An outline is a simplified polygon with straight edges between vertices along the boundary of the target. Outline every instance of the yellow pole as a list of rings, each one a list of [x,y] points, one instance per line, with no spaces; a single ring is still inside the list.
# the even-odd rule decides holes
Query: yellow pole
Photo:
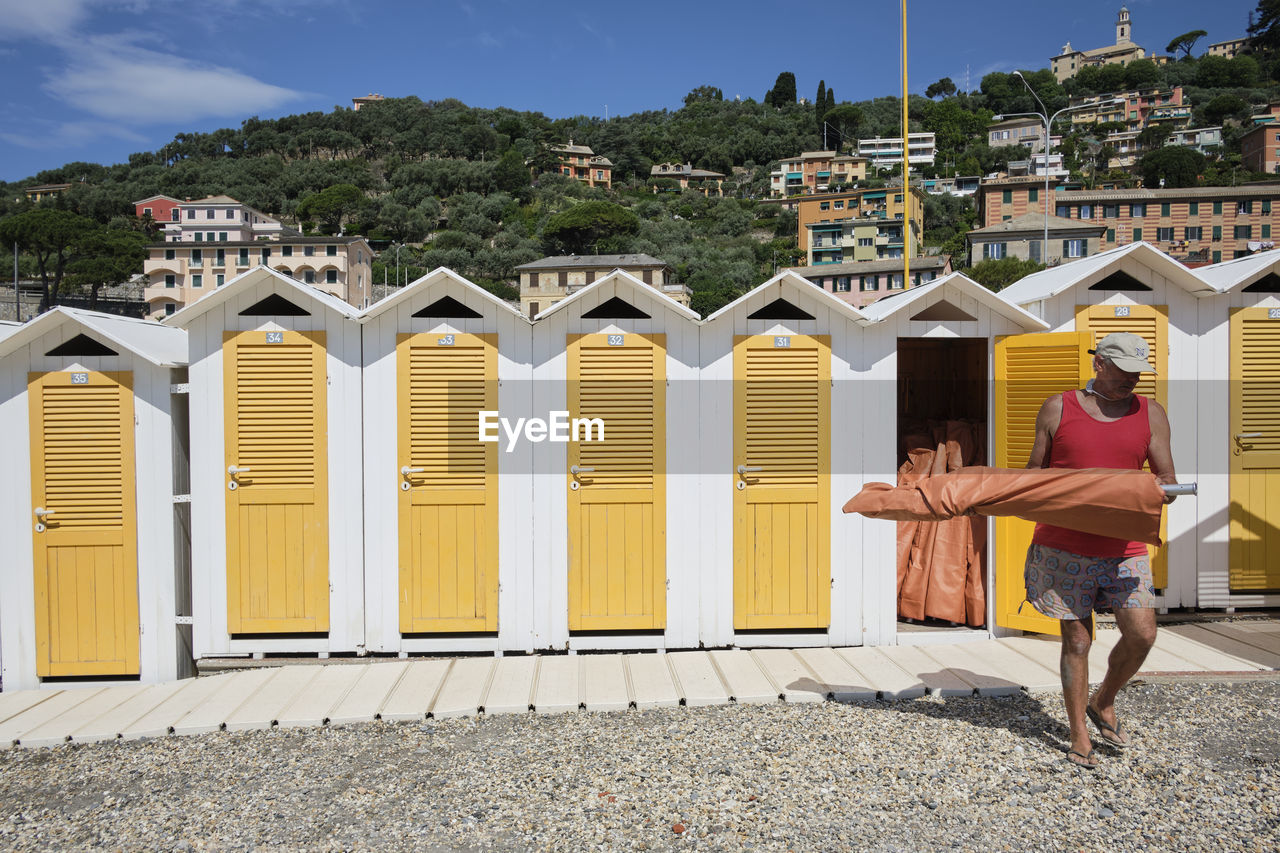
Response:
[[[911,224],[911,200],[909,183],[908,126],[908,86],[907,63],[907,31],[906,0],[901,0],[902,34],[901,73],[901,127],[903,151],[902,156],[903,202],[902,210],[903,224],[904,289],[910,288]]]

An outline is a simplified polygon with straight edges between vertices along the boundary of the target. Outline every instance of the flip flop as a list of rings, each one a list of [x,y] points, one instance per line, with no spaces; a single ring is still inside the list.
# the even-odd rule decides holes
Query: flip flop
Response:
[[[1131,744],[1126,740],[1121,740],[1119,731],[1102,719],[1100,713],[1091,706],[1086,705],[1086,714],[1097,729],[1100,737],[1109,745],[1118,749],[1128,748]]]
[[[1066,760],[1069,763],[1086,770],[1093,771],[1097,769],[1097,763],[1093,763],[1096,755],[1096,749],[1091,749],[1087,755],[1074,750],[1068,750]],[[1076,756],[1083,760],[1077,761],[1070,756]]]

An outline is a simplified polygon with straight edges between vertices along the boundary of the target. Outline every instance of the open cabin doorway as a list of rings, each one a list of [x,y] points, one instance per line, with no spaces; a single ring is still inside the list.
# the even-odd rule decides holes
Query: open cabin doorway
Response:
[[[985,338],[899,338],[897,342],[897,452],[898,482],[930,476],[965,466],[989,464],[987,415],[989,408],[989,341]],[[897,609],[899,633],[911,635],[907,642],[926,641],[925,634],[966,632],[986,628],[987,572],[987,519],[975,518],[936,523],[899,522],[897,526]]]

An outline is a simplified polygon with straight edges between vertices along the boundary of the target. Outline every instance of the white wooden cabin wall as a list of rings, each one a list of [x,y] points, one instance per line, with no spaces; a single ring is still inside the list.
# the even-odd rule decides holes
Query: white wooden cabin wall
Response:
[[[359,325],[320,303],[311,301],[290,286],[273,278],[247,288],[193,320],[189,332],[191,389],[194,641],[197,657],[254,652],[361,652],[364,646],[363,510],[360,450],[363,442],[361,408],[361,333]],[[223,332],[256,330],[325,331],[327,384],[330,628],[328,638],[230,639],[227,629],[224,409]],[[240,316],[240,312],[274,293],[306,309],[311,316],[287,317]]]
[[[94,332],[68,320],[7,357],[0,369],[0,432],[11,450],[8,487],[0,490],[0,530],[11,547],[0,565],[0,631],[5,691],[39,687],[36,665],[31,443],[27,382],[29,373],[67,371],[130,372],[134,410],[135,497],[139,610],[139,658],[141,682],[172,680],[180,675],[179,633],[175,623],[176,609],[173,544],[174,540],[169,368],[156,365],[126,348],[109,342],[118,356],[48,356],[44,354],[83,332],[100,339]]]
[[[569,306],[534,324],[532,334],[533,413],[545,419],[548,412],[567,410],[567,335],[572,334],[623,333],[666,334],[666,394],[666,627],[661,635],[570,637],[568,627],[567,444],[544,442],[533,451],[533,505],[537,516],[534,531],[535,598],[539,636],[546,638],[544,648],[677,648],[698,646],[700,575],[706,569],[699,558],[701,537],[705,535],[697,495],[697,473],[707,471],[697,438],[699,329],[695,323],[639,288],[607,280],[582,295]],[[616,296],[650,315],[648,319],[588,319],[580,316]]]
[[[535,536],[531,478],[533,449],[523,441],[509,453],[499,444],[498,528],[499,580],[498,631],[497,637],[402,638],[399,631],[399,496],[396,338],[401,333],[498,334],[498,409],[503,417],[527,417],[531,409],[531,333],[529,323],[459,283],[448,280],[427,288],[364,323],[364,485],[366,506],[365,567],[367,648],[370,652],[533,651],[540,641],[534,626],[533,554],[529,544]],[[412,315],[446,294],[483,316],[479,319],[416,318]]]
[[[1273,607],[1280,603],[1280,595],[1232,594],[1229,580],[1230,528],[1230,458],[1232,443],[1230,428],[1230,389],[1229,385],[1231,349],[1229,318],[1232,309],[1246,307],[1280,307],[1280,298],[1276,294],[1250,293],[1239,288],[1200,300],[1198,307],[1198,341],[1200,402],[1197,413],[1199,495],[1194,500],[1196,512],[1196,606],[1204,608]]]

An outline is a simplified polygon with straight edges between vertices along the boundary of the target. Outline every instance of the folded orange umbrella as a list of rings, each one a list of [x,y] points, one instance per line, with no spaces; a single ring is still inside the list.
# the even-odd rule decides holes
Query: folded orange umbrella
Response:
[[[1159,531],[1165,492],[1152,473],[1140,470],[1092,469],[1008,469],[974,466],[896,486],[885,483],[870,483],[844,505],[843,511],[875,518],[902,521],[940,521],[960,516],[1013,516],[1088,533],[1161,546]]]

